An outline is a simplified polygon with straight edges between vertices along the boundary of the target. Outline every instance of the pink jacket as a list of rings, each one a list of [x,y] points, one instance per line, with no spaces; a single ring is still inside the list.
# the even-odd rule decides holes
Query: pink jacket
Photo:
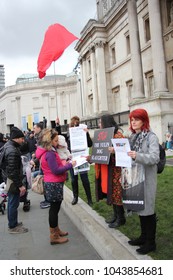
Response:
[[[39,146],[38,145],[36,152],[36,157],[39,159],[41,168],[44,174],[44,182],[64,182],[66,179],[66,171],[72,168],[72,164],[70,163],[68,163],[65,165],[64,166],[58,154],[54,148],[50,151],[48,151],[43,148]]]

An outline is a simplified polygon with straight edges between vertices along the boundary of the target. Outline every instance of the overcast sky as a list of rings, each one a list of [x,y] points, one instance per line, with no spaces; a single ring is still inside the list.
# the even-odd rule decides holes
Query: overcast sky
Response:
[[[0,0],[0,64],[4,64],[5,68],[5,73],[6,87],[15,84],[17,77],[23,74],[30,73],[37,73],[37,60],[43,41],[46,30],[51,24],[58,23],[65,26],[65,28],[78,37],[80,37],[80,33],[90,18],[96,18],[96,0]],[[77,63],[78,53],[73,49],[77,42],[75,40],[65,51],[59,60],[57,60],[55,64],[56,74],[69,74]],[[54,69],[53,64],[47,72],[47,74],[54,74]]]

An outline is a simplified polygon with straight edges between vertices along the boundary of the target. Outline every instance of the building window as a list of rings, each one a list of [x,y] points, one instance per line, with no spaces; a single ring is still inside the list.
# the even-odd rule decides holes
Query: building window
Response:
[[[131,51],[130,50],[130,39],[129,32],[127,32],[126,34],[125,32],[126,44],[126,49],[127,57],[129,55]]]
[[[144,30],[145,38],[145,42],[149,42],[147,41],[151,40],[150,29],[149,15],[148,14],[143,18],[144,20]]]
[[[173,1],[171,0],[167,0],[166,3],[167,12],[167,16],[168,26],[170,25],[173,26]]]
[[[130,80],[126,82],[128,97],[129,104],[132,100],[133,98],[133,82],[134,81]]]
[[[148,96],[150,96],[154,95],[154,78],[153,71],[148,71],[150,72],[145,73],[145,76],[147,80],[147,84]]]
[[[91,89],[90,92],[88,94],[88,107],[87,108],[89,115],[92,114],[93,102],[93,94]]]
[[[112,89],[112,111],[116,113],[120,112],[121,110],[120,95],[120,86],[118,85]]]
[[[91,75],[91,63],[90,58],[88,58],[87,63],[87,67],[88,77],[92,76]]]
[[[111,47],[111,65],[115,65],[116,63],[116,52],[115,45],[114,43]]]

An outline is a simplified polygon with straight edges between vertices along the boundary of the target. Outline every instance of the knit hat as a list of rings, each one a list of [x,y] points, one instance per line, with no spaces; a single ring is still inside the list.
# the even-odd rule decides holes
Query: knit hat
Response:
[[[13,127],[11,128],[10,137],[12,139],[19,138],[23,138],[24,136],[23,132],[18,128],[17,127]]]
[[[67,147],[67,144],[64,136],[60,135],[58,135],[58,145],[60,145],[64,147]]]

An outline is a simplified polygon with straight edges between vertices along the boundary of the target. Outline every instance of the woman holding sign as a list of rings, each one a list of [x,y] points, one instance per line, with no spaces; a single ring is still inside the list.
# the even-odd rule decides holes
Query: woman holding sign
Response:
[[[157,164],[159,161],[159,144],[157,136],[154,133],[150,132],[150,129],[148,113],[143,109],[136,109],[131,112],[129,116],[130,120],[130,129],[132,133],[129,140],[130,141],[131,151],[128,152],[128,155],[132,158],[134,166],[141,165],[144,169],[143,173],[145,177],[144,180],[144,199],[145,205],[143,210],[138,211],[138,213],[140,220],[141,233],[139,237],[135,239],[129,240],[129,244],[133,246],[141,246],[136,250],[140,254],[146,254],[156,249],[155,237],[156,231],[156,225],[155,202],[157,182]],[[135,168],[132,168],[132,179],[135,175]],[[140,175],[138,172],[138,178]]]
[[[111,147],[107,149],[109,149],[111,153],[110,158],[108,165],[106,164],[95,164],[96,182],[96,188],[97,200],[101,199],[106,196],[107,198],[107,203],[113,206],[113,217],[105,221],[109,223],[109,227],[112,228],[116,228],[120,226],[125,224],[126,220],[124,214],[124,210],[122,202],[122,189],[120,181],[121,175],[121,167],[119,167],[115,166],[115,155],[113,147]],[[102,129],[112,127],[114,127],[114,134],[113,138],[124,138],[123,134],[118,130],[118,126],[114,119],[112,115],[108,114],[101,116],[100,123],[100,128]]]

